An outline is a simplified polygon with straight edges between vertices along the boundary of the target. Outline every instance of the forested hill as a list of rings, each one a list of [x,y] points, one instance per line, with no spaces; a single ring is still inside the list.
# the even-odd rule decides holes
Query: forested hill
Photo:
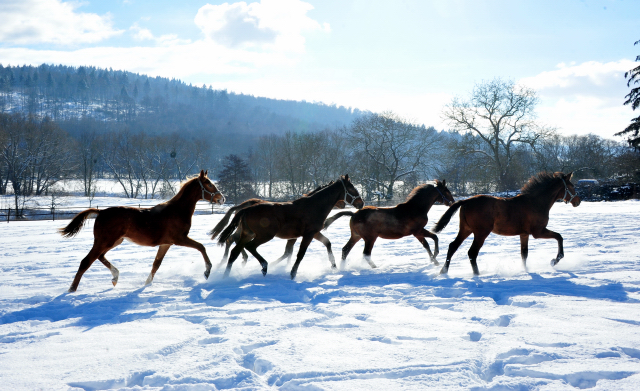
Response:
[[[233,93],[204,86],[199,87],[186,84],[180,80],[148,76],[125,71],[90,67],[76,67],[43,64],[39,66],[0,66],[0,112],[31,114],[41,118],[48,117],[61,124],[73,122],[78,119],[89,117],[106,123],[125,124],[129,129],[162,134],[170,133],[191,134],[197,137],[215,137],[222,142],[238,147],[237,140],[250,141],[251,137],[275,133],[312,131],[347,125],[363,114],[360,110],[325,104],[271,99]]]

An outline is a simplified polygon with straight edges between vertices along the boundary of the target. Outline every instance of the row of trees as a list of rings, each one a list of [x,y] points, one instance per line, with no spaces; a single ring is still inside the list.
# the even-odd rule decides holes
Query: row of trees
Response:
[[[91,120],[81,121],[75,125],[84,130],[74,135],[49,118],[39,121],[34,118],[17,115],[0,114],[0,195],[13,194],[16,210],[21,210],[27,197],[31,196],[48,195],[58,181],[72,178],[80,180],[83,194],[89,197],[95,196],[97,178],[110,178],[116,180],[128,198],[153,198],[173,195],[175,182],[197,171],[199,167],[211,164],[206,153],[210,149],[207,140],[188,139],[178,134],[162,135],[152,135],[141,132],[133,132],[125,126],[115,126]]]
[[[281,134],[253,135],[246,143],[253,146],[246,154],[229,154],[224,159],[225,148],[213,155],[218,138],[198,139],[187,133],[153,134],[118,123],[91,119],[57,122],[13,115],[2,115],[0,123],[0,151],[2,155],[0,170],[0,192],[4,194],[10,182],[13,195],[43,194],[59,179],[73,177],[82,179],[85,196],[95,193],[95,177],[107,177],[117,180],[127,197],[155,198],[159,193],[170,194],[170,179],[182,179],[190,171],[205,168],[219,178],[222,190],[235,202],[257,195],[270,199],[288,199],[299,196],[346,173],[350,174],[367,200],[398,200],[420,182],[435,178],[446,179],[451,189],[460,194],[513,190],[517,189],[532,175],[540,171],[574,171],[578,178],[618,178],[638,181],[640,162],[637,151],[627,145],[593,135],[561,137],[554,129],[540,125],[533,114],[537,99],[534,91],[499,79],[477,85],[468,98],[454,98],[443,110],[443,117],[449,121],[453,131],[440,131],[407,121],[392,113],[368,114],[355,119],[350,125],[314,132],[287,131]]]

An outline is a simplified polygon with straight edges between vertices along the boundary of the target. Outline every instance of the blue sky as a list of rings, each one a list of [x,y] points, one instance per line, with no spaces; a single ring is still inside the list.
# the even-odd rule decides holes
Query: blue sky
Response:
[[[635,113],[622,103],[628,90],[623,74],[634,66],[640,47],[632,44],[640,38],[640,1],[511,1],[491,0],[459,1],[263,0],[255,2],[155,1],[117,1],[1,0],[0,11],[0,63],[13,65],[50,63],[72,65],[92,65],[181,79],[188,83],[273,98],[315,101],[377,111],[391,110],[411,121],[446,129],[439,112],[455,96],[466,96],[476,83],[502,76],[536,89],[541,100],[537,110],[539,121],[566,134],[595,133],[608,138],[626,126]]]

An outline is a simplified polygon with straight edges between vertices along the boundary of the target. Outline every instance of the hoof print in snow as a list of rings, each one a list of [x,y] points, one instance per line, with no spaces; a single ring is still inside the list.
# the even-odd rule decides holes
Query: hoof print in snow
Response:
[[[479,332],[475,332],[475,331],[473,332],[469,332],[468,335],[470,340],[474,342],[476,342],[480,340],[482,336],[483,335]]]

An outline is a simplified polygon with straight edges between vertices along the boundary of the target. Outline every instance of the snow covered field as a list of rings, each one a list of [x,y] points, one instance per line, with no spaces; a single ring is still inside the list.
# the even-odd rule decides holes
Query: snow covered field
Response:
[[[302,263],[295,281],[289,279],[290,264],[270,265],[268,276],[262,277],[258,262],[252,257],[244,268],[239,259],[228,279],[221,279],[223,269],[215,269],[223,253],[205,234],[223,215],[195,215],[190,237],[204,243],[215,267],[208,281],[203,278],[204,263],[198,251],[172,246],[151,286],[144,287],[156,250],[126,242],[106,255],[120,270],[119,284],[113,289],[110,272],[97,261],[84,276],[76,294],[65,294],[81,260],[91,248],[93,219],[74,239],[64,239],[55,231],[69,221],[0,222],[0,389],[49,390],[218,390],[222,389],[343,390],[574,390],[640,390],[640,201],[612,203],[583,203],[577,208],[559,203],[552,208],[549,228],[564,235],[566,256],[554,270],[549,263],[558,250],[555,240],[530,240],[529,274],[521,268],[518,237],[489,236],[478,259],[481,276],[474,279],[466,254],[472,239],[466,241],[454,257],[448,276],[438,276],[439,269],[430,264],[423,248],[413,237],[395,241],[379,240],[373,250],[374,270],[361,260],[362,241],[353,250],[343,270],[332,272],[323,245],[314,241]],[[348,218],[342,218],[327,231],[337,257],[348,236]],[[457,231],[458,214],[441,234],[441,263]],[[286,242],[275,240],[258,248],[268,261],[282,254]],[[431,228],[446,207],[433,206],[427,228]]]

